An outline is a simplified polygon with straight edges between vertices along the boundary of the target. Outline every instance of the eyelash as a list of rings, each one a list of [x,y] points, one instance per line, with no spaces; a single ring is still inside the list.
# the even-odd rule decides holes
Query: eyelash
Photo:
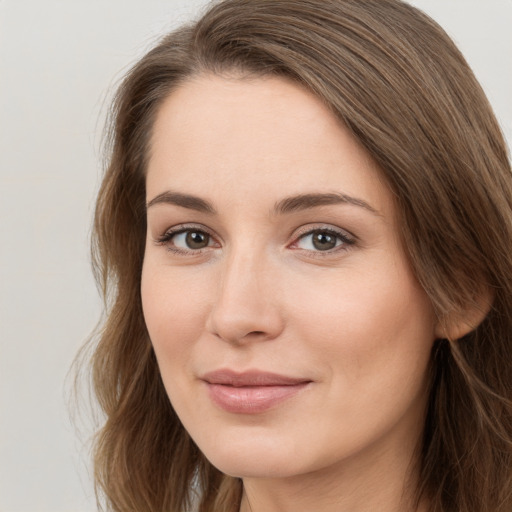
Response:
[[[294,241],[287,246],[292,248],[308,236],[314,235],[315,233],[324,234],[335,237],[340,243],[333,248],[326,251],[295,248],[293,249],[304,251],[312,254],[316,257],[326,257],[340,251],[345,251],[358,242],[354,236],[343,230],[338,230],[331,227],[318,226],[318,227],[306,227],[301,231],[294,235]],[[201,226],[193,225],[179,225],[168,230],[161,236],[156,239],[155,243],[159,245],[165,245],[167,250],[175,254],[187,256],[202,254],[208,247],[197,249],[184,249],[170,244],[175,237],[181,234],[193,232],[206,235],[211,239],[215,240],[214,235],[208,230]]]
[[[155,241],[158,245],[165,245],[167,250],[175,254],[188,256],[201,254],[206,248],[200,249],[185,249],[171,245],[170,243],[176,236],[184,233],[193,232],[199,233],[207,235],[210,239],[214,239],[213,234],[203,227],[194,225],[178,225],[166,231],[162,236],[158,237]]]

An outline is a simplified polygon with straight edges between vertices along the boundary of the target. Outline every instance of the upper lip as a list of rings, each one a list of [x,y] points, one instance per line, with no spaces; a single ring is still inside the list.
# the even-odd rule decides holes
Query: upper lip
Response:
[[[228,369],[220,369],[204,374],[200,379],[211,384],[223,385],[236,387],[251,386],[291,386],[311,382],[309,378],[293,377],[267,372],[256,370],[251,370],[242,372],[238,372]]]

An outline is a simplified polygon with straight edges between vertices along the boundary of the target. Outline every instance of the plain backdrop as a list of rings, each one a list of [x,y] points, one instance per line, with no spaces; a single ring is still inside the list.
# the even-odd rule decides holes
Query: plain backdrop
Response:
[[[91,276],[88,243],[94,197],[101,174],[100,143],[105,115],[113,90],[130,65],[164,33],[193,16],[205,0],[0,0],[0,512],[92,512],[95,508],[87,446],[78,437],[69,417],[67,395],[71,381],[67,375],[75,354],[97,321],[101,305]],[[412,2],[434,17],[458,43],[484,87],[511,145],[512,129],[512,0],[416,0]]]

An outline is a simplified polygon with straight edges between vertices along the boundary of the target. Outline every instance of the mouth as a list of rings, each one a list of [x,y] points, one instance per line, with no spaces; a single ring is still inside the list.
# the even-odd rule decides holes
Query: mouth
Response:
[[[293,377],[255,370],[240,373],[225,369],[207,373],[201,378],[206,384],[210,398],[215,405],[228,412],[238,414],[258,414],[269,410],[298,394],[313,382],[309,379]]]

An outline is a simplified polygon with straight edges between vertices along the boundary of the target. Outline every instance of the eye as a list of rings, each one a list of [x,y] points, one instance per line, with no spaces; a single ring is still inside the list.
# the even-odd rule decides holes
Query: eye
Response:
[[[352,245],[356,242],[347,234],[330,229],[315,229],[302,234],[293,245],[294,248],[311,251],[319,252],[326,252],[331,251],[348,246]]]
[[[190,249],[195,250],[202,249],[210,245],[210,238],[211,238],[209,234],[198,230],[188,230],[186,231],[180,232],[173,235],[172,238],[173,245],[179,248],[186,249]]]
[[[204,230],[194,227],[189,228],[181,226],[176,226],[178,227],[169,230],[156,241],[158,244],[167,246],[168,250],[178,253],[200,252],[203,249],[219,246],[218,245],[210,234]]]

